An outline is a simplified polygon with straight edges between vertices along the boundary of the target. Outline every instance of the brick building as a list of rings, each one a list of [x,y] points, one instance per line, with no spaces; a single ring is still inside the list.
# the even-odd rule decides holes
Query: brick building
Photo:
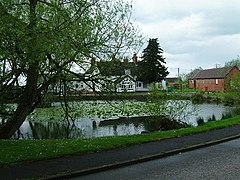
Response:
[[[167,86],[171,86],[175,89],[179,89],[181,86],[181,79],[178,77],[171,77],[169,78],[165,78],[166,82],[167,82]]]
[[[232,82],[236,80],[240,80],[239,77],[240,77],[240,73],[239,69],[235,66],[232,67],[227,67],[210,69],[202,70],[198,72],[190,78],[189,78],[188,82],[189,88],[204,91],[223,92],[232,87]]]

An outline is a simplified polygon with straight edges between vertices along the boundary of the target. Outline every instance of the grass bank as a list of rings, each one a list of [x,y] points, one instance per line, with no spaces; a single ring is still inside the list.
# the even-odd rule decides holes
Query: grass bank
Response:
[[[107,149],[123,147],[133,144],[138,144],[151,141],[188,135],[207,131],[231,126],[235,125],[240,124],[240,115],[232,118],[227,119],[219,121],[214,121],[206,123],[204,125],[196,127],[192,127],[174,130],[158,132],[141,135],[126,136],[112,137],[105,137],[89,139],[83,139],[61,140],[0,140],[0,165],[8,165],[19,162],[23,161],[27,161],[38,160],[69,155],[70,154],[78,153],[83,154],[85,153],[101,151]]]

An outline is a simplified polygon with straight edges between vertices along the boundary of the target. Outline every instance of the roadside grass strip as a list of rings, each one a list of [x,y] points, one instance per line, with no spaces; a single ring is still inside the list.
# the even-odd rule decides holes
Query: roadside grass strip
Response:
[[[50,140],[0,140],[0,165],[9,165],[25,161],[43,160],[44,159],[53,158],[75,154],[84,154],[92,152],[96,152],[116,148],[125,147],[130,145],[143,143],[160,140],[168,138],[180,137],[212,130],[217,129],[228,127],[240,124],[240,115],[239,115],[232,118],[216,121],[207,122],[200,126],[195,127],[191,127],[173,130],[157,132],[149,133],[140,135],[124,136],[105,137],[86,139],[72,139]]]

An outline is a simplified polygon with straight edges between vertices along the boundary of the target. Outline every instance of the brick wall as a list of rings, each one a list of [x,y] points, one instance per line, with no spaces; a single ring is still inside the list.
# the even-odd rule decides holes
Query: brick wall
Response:
[[[189,88],[194,89],[194,81],[196,81],[196,88],[197,90],[206,91],[212,91],[223,92],[224,90],[224,79],[199,79],[197,80],[189,80]]]
[[[238,68],[237,67],[233,67],[229,73],[227,74],[225,78],[213,79],[205,79],[189,80],[188,82],[189,88],[193,89],[196,88],[197,90],[206,91],[211,91],[222,92],[230,88],[230,81],[231,79],[235,79],[240,78],[240,72]],[[195,88],[194,86],[195,83]]]

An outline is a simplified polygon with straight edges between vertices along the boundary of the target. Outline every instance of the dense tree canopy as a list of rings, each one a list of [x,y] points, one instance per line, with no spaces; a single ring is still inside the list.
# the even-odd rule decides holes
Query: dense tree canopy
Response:
[[[143,51],[143,57],[142,55],[143,60],[141,62],[140,61],[138,66],[140,67],[138,68],[139,74],[139,79],[149,83],[155,82],[159,82],[166,77],[169,73],[167,70],[167,69],[164,64],[166,63],[165,60],[165,59],[162,54],[163,53],[163,49],[159,46],[158,39],[149,39],[148,45],[147,46]]]
[[[1,85],[0,93],[1,97],[9,93],[11,89],[19,88],[18,94],[14,93],[15,96],[4,96],[10,100],[18,103],[13,112],[1,112],[7,114],[7,118],[0,126],[0,138],[10,138],[13,134],[21,125],[25,119],[43,99],[50,85],[55,83],[62,79],[69,74],[76,76],[78,75],[73,68],[73,65],[84,72],[85,68],[92,58],[103,59],[116,55],[121,56],[130,48],[137,48],[143,39],[138,30],[134,28],[131,22],[131,5],[120,0],[20,0],[1,0],[0,5],[0,65],[1,71],[0,75]]]

